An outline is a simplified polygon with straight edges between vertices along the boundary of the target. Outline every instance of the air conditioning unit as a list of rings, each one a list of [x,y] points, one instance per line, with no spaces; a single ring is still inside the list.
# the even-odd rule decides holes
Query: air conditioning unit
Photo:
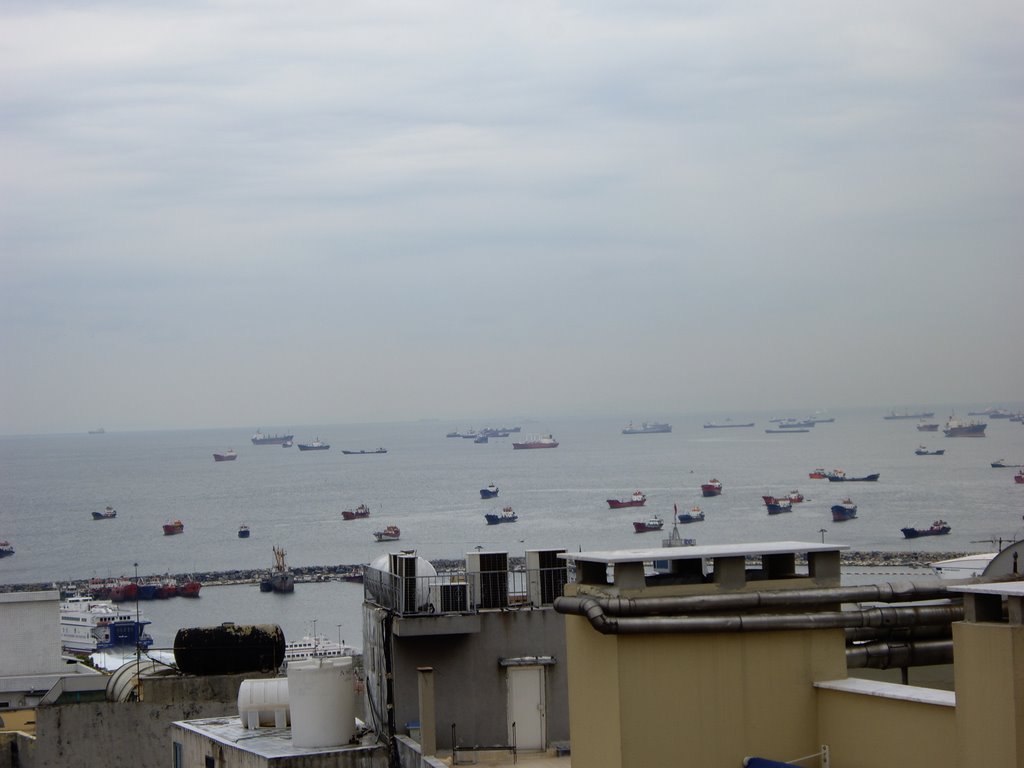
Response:
[[[430,600],[435,612],[442,613],[460,613],[469,611],[469,585],[465,583],[451,583],[447,584],[435,584],[430,587]]]
[[[508,556],[506,552],[473,552],[466,555],[467,577],[470,583],[473,604],[478,608],[506,608],[508,604]]]
[[[564,549],[553,549],[549,550],[530,550],[526,551],[527,587],[527,595],[530,604],[536,607],[544,606],[553,604],[554,600],[562,595],[567,579],[567,561],[557,556],[567,551]]]

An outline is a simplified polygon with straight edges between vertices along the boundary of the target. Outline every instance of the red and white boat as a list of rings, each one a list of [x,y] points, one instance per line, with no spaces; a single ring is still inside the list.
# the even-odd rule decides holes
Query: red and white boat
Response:
[[[397,541],[400,537],[400,530],[397,526],[391,525],[387,525],[384,529],[372,532],[377,542],[386,541]]]
[[[793,490],[789,492],[787,497],[788,501],[792,503],[800,503],[804,501],[804,496],[797,490]]]
[[[650,518],[644,521],[634,521],[633,524],[635,533],[652,532],[662,530],[664,523],[663,519],[659,516],[655,514]]]
[[[163,525],[163,531],[164,535],[174,535],[183,533],[184,526],[183,522],[179,520],[174,521]]]
[[[827,473],[824,468],[817,468],[808,474],[810,479],[826,479]]]
[[[716,479],[712,479],[701,486],[701,490],[704,497],[713,497],[721,494],[723,487],[721,482]]]
[[[555,440],[551,434],[531,439],[525,441],[512,443],[514,449],[529,449],[552,448],[558,447],[559,443]]]
[[[606,500],[611,509],[616,509],[632,507],[640,507],[645,505],[646,501],[646,497],[644,493],[637,489],[630,499],[623,500],[611,499]]]
[[[353,510],[343,510],[341,514],[344,520],[352,520],[364,518],[368,518],[370,515],[370,510],[365,504],[361,504]]]

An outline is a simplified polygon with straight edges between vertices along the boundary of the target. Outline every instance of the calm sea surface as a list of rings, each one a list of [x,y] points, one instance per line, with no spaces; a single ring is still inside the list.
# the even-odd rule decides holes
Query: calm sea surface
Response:
[[[836,422],[819,424],[807,434],[766,435],[769,417],[795,414],[638,415],[634,420],[663,419],[673,422],[672,434],[624,436],[621,419],[522,423],[523,435],[552,432],[562,445],[551,450],[513,451],[510,438],[492,438],[487,445],[445,436],[452,429],[471,426],[436,422],[302,427],[263,425],[263,432],[293,431],[298,443],[319,437],[332,447],[319,453],[250,444],[250,430],[212,430],[0,437],[0,539],[12,542],[17,554],[0,560],[0,584],[33,583],[134,574],[150,574],[269,567],[274,546],[283,547],[292,566],[368,563],[391,548],[412,548],[425,558],[460,558],[477,547],[520,555],[529,548],[608,549],[655,545],[660,534],[634,535],[631,522],[656,512],[669,521],[675,503],[681,512],[699,503],[708,519],[680,530],[700,544],[822,539],[858,550],[991,551],[991,539],[1021,537],[1024,487],[1013,482],[1014,469],[991,469],[994,459],[1024,464],[1024,425],[992,419],[984,439],[944,438],[942,433],[919,433],[914,420],[886,421],[879,410],[833,411]],[[177,627],[233,621],[278,621],[290,635],[315,631],[358,644],[361,589],[354,584],[300,584],[292,596],[264,595],[255,586],[209,587],[197,602],[180,599],[144,605],[158,644],[169,643]],[[760,496],[797,489],[807,497],[792,513],[768,517]],[[878,483],[835,483],[807,478],[813,467],[843,468],[851,477],[880,471]],[[902,526],[926,527],[939,516],[953,526],[951,535],[907,541],[899,533]],[[834,524],[828,508],[848,494],[859,507],[857,520]],[[605,498],[626,498],[637,488],[649,496],[646,509],[609,510]],[[520,517],[516,524],[487,526],[482,514],[510,504]],[[401,545],[375,543],[371,531],[391,522],[402,529]],[[703,422],[726,418],[756,422],[755,428],[702,429]],[[339,512],[364,502],[371,508],[370,519],[344,522]],[[702,499],[699,484],[715,477],[725,485],[721,497]],[[177,518],[186,524],[183,535],[163,536],[161,525]],[[214,462],[211,453],[233,447],[240,454],[235,462]],[[90,515],[109,504],[118,511],[115,520],[94,521]],[[480,500],[478,491],[492,481],[501,489],[497,500]],[[340,451],[387,447],[387,455],[345,456]],[[915,456],[918,444],[947,449],[945,456]],[[252,528],[249,540],[236,537],[242,522]]]

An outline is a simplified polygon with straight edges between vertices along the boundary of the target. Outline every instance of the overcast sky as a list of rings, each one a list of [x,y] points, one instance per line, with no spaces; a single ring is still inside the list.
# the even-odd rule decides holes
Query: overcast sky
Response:
[[[1024,384],[1024,5],[1018,0],[972,2],[486,2],[285,2],[281,0],[53,2],[7,0],[0,5],[0,433],[302,424],[606,413],[651,418],[675,412],[1021,401]]]

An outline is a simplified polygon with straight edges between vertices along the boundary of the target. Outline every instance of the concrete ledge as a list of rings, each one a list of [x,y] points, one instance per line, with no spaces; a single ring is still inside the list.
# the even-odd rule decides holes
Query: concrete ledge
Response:
[[[956,707],[956,692],[855,678],[815,682],[814,688],[904,701],[950,707]]]

